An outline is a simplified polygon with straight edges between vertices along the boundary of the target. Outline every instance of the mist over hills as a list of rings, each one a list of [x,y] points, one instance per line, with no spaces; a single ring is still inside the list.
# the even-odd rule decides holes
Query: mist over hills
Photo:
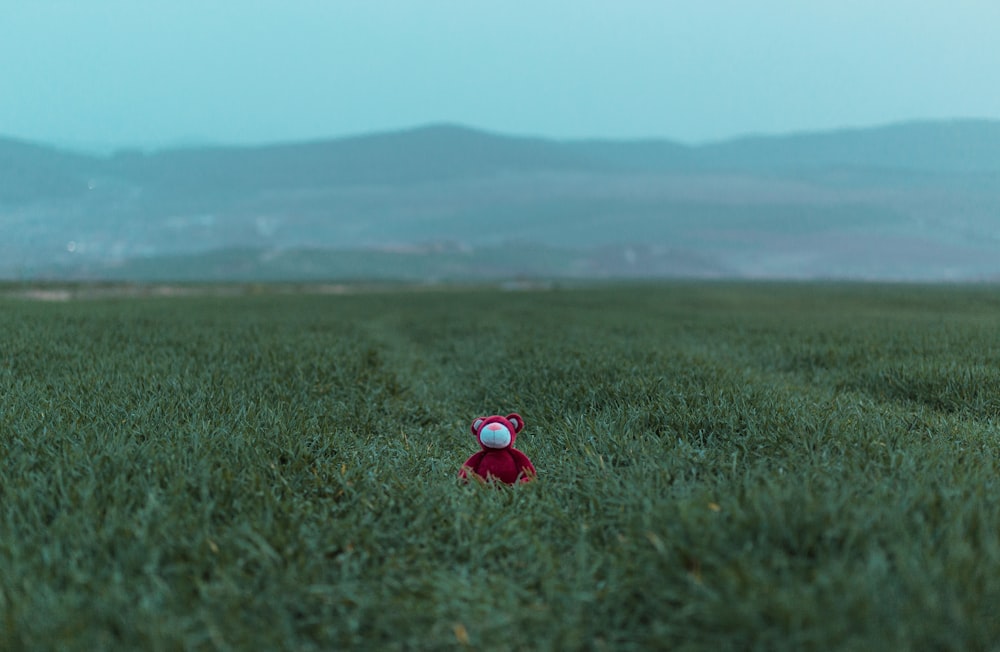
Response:
[[[705,277],[838,278],[938,280],[1000,279],[1000,121],[966,120],[775,136],[755,136],[695,146],[663,140],[618,141],[602,140],[562,141],[501,135],[449,124],[332,140],[247,147],[195,147],[91,156],[0,137],[0,277],[11,279],[64,278],[147,280],[324,280],[358,278],[445,280],[516,278]]]

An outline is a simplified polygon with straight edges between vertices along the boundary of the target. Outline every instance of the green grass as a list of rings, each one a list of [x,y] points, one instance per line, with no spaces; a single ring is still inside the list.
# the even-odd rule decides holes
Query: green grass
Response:
[[[280,295],[86,301],[52,304],[0,300],[0,649],[440,649],[905,650],[1000,649],[1000,291],[991,287],[677,284],[525,293],[455,290],[339,296]],[[477,415],[519,411],[528,422],[517,443],[539,468],[539,481],[516,489],[458,485],[454,475],[476,446],[467,425]]]

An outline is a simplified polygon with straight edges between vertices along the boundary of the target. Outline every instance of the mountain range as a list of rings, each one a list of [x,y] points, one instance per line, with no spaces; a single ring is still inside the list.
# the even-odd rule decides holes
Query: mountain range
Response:
[[[0,137],[0,279],[99,279],[149,281],[303,281],[351,279],[442,280],[656,277],[930,280],[1000,280],[1000,121],[960,120],[774,136],[760,135],[695,146],[664,140],[557,140],[508,136],[452,125],[435,125],[408,130],[311,142],[239,147],[193,147],[153,151],[123,150],[104,157]]]

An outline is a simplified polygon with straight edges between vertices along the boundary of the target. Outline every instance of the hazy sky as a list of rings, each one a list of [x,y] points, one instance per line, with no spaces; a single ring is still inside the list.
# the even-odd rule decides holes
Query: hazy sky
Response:
[[[1000,1],[987,0],[714,0],[710,2],[641,0],[0,0],[0,134],[63,144],[98,146],[175,144],[197,142],[248,143],[345,135],[447,121],[509,133],[561,137],[664,137],[697,143],[753,132],[780,132],[878,124],[918,118],[967,117],[1000,118]]]

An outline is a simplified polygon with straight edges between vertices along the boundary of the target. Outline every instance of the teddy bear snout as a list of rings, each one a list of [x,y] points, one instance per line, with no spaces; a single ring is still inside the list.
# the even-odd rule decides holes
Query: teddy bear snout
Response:
[[[496,423],[492,423],[485,426],[480,433],[480,439],[483,445],[490,448],[504,448],[511,443],[512,438],[509,430],[501,424]]]

